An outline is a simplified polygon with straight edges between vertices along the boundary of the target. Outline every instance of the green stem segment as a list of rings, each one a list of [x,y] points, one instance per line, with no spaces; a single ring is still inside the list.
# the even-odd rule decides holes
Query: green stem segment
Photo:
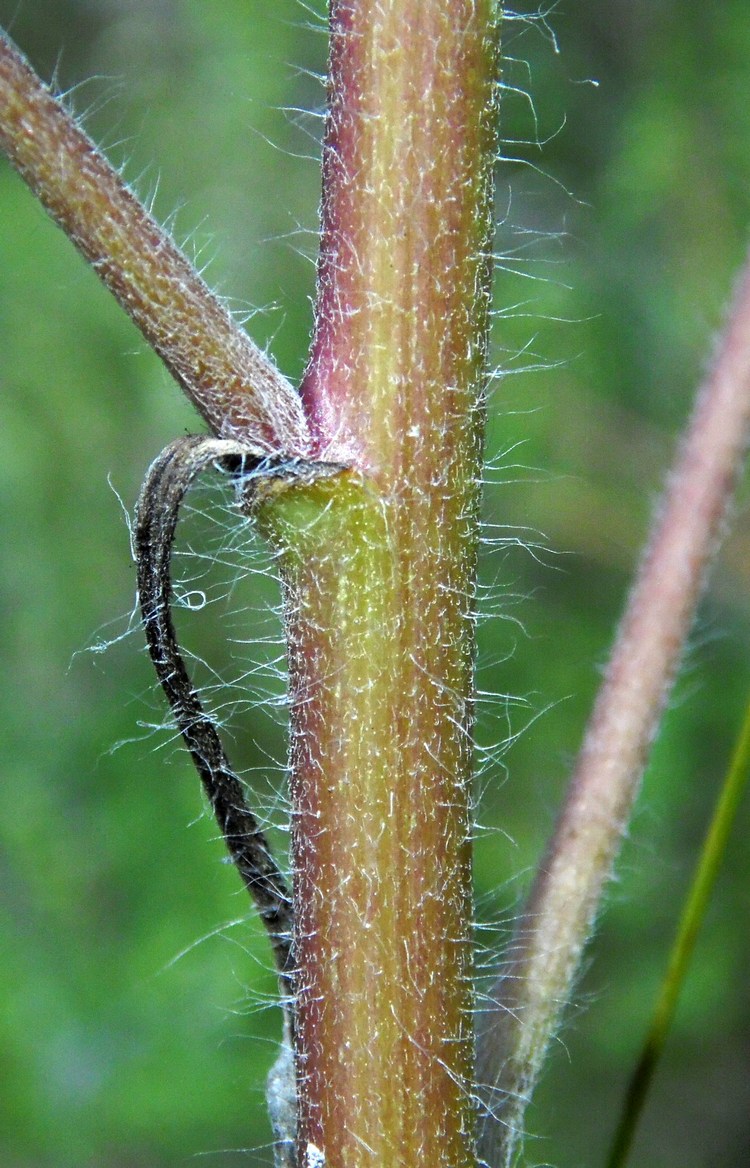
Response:
[[[306,488],[292,487],[265,509],[260,521],[281,552],[287,599],[293,732],[292,761],[295,893],[300,1164],[308,1146],[323,1150],[328,1165],[471,1165],[469,971],[470,876],[468,803],[467,664],[449,650],[457,635],[437,613],[438,597],[423,597],[433,611],[418,611],[394,549],[388,509],[370,480],[348,473]],[[447,660],[428,662],[425,644],[428,634]]]
[[[299,989],[296,1033],[299,1094],[299,1164],[310,1165],[323,1153],[327,1168],[469,1168],[473,1163],[470,810],[474,578],[489,288],[496,31],[491,0],[334,0],[331,7],[331,104],[324,152],[324,216],[315,338],[302,393],[313,432],[314,456],[353,466],[336,479],[286,488],[260,506],[260,522],[282,556],[290,650],[293,834]]]
[[[664,980],[644,1046],[630,1083],[622,1115],[607,1163],[608,1168],[622,1168],[626,1164],[639,1119],[657,1066],[663,1050],[682,986],[685,980],[696,942],[726,849],[728,840],[750,772],[750,706],[748,706],[738,741],[703,846],[690,891],[683,910]]]

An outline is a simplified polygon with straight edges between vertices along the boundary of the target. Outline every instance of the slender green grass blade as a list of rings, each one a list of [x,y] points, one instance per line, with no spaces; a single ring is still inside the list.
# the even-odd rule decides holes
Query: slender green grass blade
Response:
[[[692,885],[683,909],[666,972],[647,1036],[627,1091],[619,1124],[614,1137],[606,1168],[625,1168],[637,1126],[655,1071],[663,1050],[680,991],[687,972],[695,944],[717,876],[750,769],[750,703],[746,711],[743,724],[701,852]]]

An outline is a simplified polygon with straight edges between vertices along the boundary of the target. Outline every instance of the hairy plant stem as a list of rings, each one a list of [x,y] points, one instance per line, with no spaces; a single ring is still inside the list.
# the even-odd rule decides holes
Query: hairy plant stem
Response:
[[[491,0],[334,0],[331,6],[330,103],[324,149],[323,225],[315,335],[302,395],[314,435],[313,456],[353,465],[350,473],[308,486],[288,486],[259,506],[261,524],[280,553],[285,578],[291,690],[293,853],[298,991],[296,1022],[300,1165],[324,1155],[326,1168],[469,1168],[473,1163],[470,810],[474,579],[490,268],[491,166],[494,154],[496,18]]]
[[[60,102],[54,98],[10,40],[0,30],[0,146],[45,207],[92,266],[159,355],[216,435],[237,437],[266,453],[303,458],[309,447],[306,423],[296,391],[230,316],[168,234],[153,219]]]
[[[626,609],[559,821],[485,1016],[478,1048],[478,1075],[494,1118],[485,1123],[479,1149],[490,1166],[512,1164],[521,1134],[524,1110],[539,1074],[546,1050],[567,999],[635,798],[651,744],[673,680],[709,564],[715,552],[746,449],[750,419],[750,259],[738,285],[728,321],[712,367],[699,394]]]
[[[238,440],[255,454],[348,464],[349,471],[313,483],[270,480],[254,503],[260,524],[278,550],[284,574],[290,669],[299,1147],[302,1168],[422,1168],[471,1168],[474,1163],[472,1083],[470,815],[474,583],[491,259],[491,174],[495,151],[497,28],[494,0],[332,0],[330,102],[324,150],[323,230],[313,346],[300,398],[249,340],[7,39],[0,40],[0,146],[135,321],[217,435]],[[169,518],[151,515],[147,533],[157,566],[162,552],[150,538]]]
[[[489,298],[496,23],[494,0],[331,0],[331,82],[324,159],[323,228],[314,339],[300,397],[245,334],[7,38],[0,34],[0,146],[141,330],[213,430],[259,457],[335,461],[336,474],[311,481],[268,478],[253,503],[261,526],[279,552],[284,578],[291,689],[295,971],[288,968],[284,885],[233,784],[234,775],[212,736],[186,676],[175,694],[176,647],[161,674],[165,690],[182,705],[183,726],[247,883],[260,893],[284,975],[299,989],[296,1040],[300,1168],[469,1168],[474,1165],[470,1002],[470,804],[473,640],[472,618],[483,382]],[[569,990],[624,828],[745,446],[750,404],[750,267],[744,276],[715,365],[699,400],[629,604],[562,815],[479,1035],[478,1073],[491,1113],[479,1145],[488,1165],[510,1165],[517,1152],[525,1107]],[[150,482],[168,502],[143,515],[143,585],[157,600],[145,617],[156,652],[169,636],[167,558],[181,486],[159,478]]]

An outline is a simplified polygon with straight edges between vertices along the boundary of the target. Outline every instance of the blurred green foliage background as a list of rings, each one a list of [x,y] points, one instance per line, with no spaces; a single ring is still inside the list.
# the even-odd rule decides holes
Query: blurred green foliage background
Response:
[[[199,1156],[210,1166],[271,1163],[262,1089],[280,1026],[268,953],[202,803],[197,782],[167,726],[133,613],[134,581],[126,520],[147,464],[171,437],[196,429],[196,419],[154,356],[6,163],[0,160],[0,473],[3,775],[0,785],[0,1161],[9,1168],[170,1168]],[[494,362],[501,370],[491,398],[480,638],[480,794],[476,879],[484,961],[502,944],[551,827],[655,500],[745,250],[750,222],[750,11],[745,0],[708,8],[694,0],[613,0],[597,5],[560,4],[550,18],[560,52],[543,25],[508,21],[499,194]],[[53,75],[97,139],[241,313],[291,377],[301,374],[309,333],[319,182],[317,160],[326,44],[322,20],[298,0],[0,0],[0,19],[45,77]],[[750,534],[745,491],[702,609],[575,1002],[529,1120],[528,1162],[587,1168],[600,1166],[646,1023],[681,901],[750,689]],[[632,1161],[652,1168],[745,1167],[750,1161],[748,808],[745,804]],[[179,537],[185,606],[182,630],[214,708],[226,713],[233,753],[283,837],[284,715],[276,589],[260,549],[217,488],[203,490]]]

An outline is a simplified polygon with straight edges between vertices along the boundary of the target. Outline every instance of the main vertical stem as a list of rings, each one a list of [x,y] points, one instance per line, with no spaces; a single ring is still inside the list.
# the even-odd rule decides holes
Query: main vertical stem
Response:
[[[324,151],[323,227],[315,337],[302,393],[319,457],[346,462],[352,469],[335,478],[280,486],[260,507],[260,518],[282,555],[290,649],[294,879],[299,979],[296,1027],[299,1115],[299,1164],[308,1168],[322,1152],[327,1168],[468,1168],[473,1165],[470,809],[474,580],[489,290],[496,33],[493,0],[333,0],[329,113]]]

